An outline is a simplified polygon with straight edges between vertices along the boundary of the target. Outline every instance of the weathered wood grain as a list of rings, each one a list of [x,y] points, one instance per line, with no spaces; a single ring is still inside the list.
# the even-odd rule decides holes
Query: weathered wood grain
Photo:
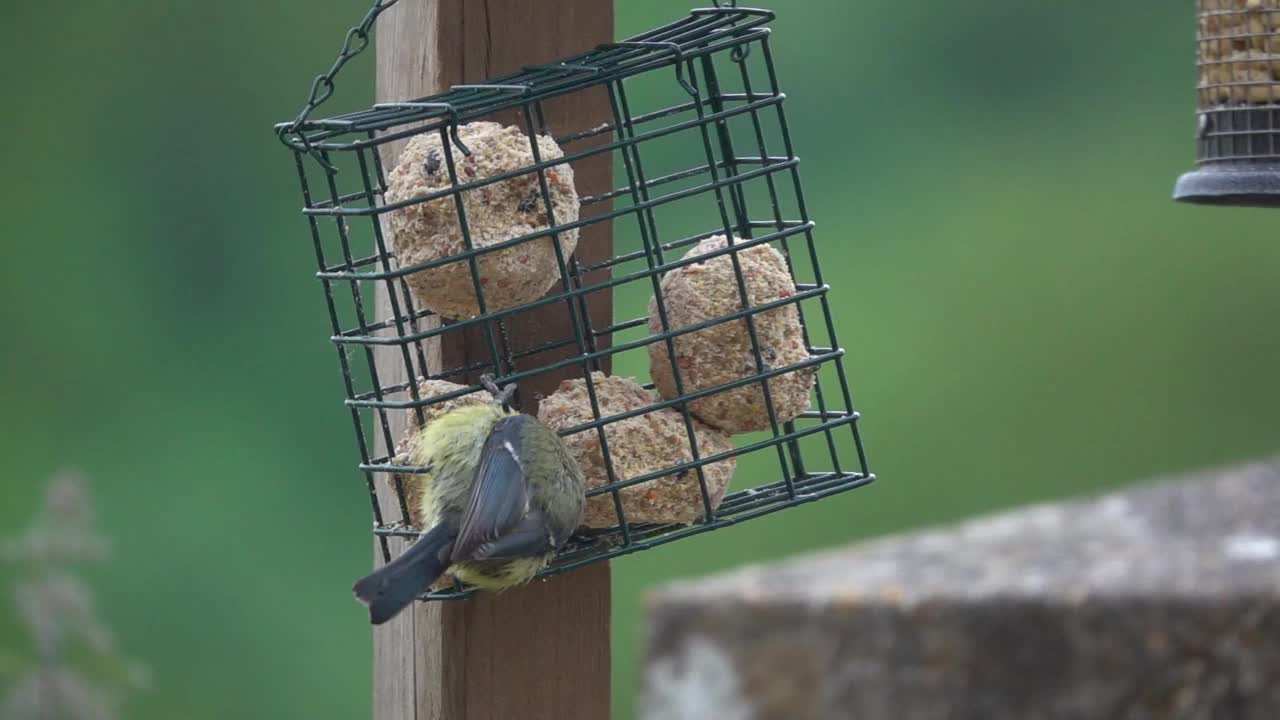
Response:
[[[374,720],[591,719],[608,718],[610,702],[610,572],[607,562],[497,595],[444,603],[420,603],[374,632]],[[550,3],[509,0],[401,0],[380,19],[376,28],[378,101],[402,101],[425,96],[462,82],[474,82],[583,51],[613,38],[613,0],[559,0]],[[598,125],[610,117],[607,96],[601,89],[545,104],[550,131],[557,135]],[[565,304],[559,303],[512,318],[511,337],[516,349],[571,336],[570,314]],[[429,349],[433,369],[454,367],[489,358],[480,328],[450,335]],[[579,194],[598,194],[610,187],[612,168],[608,156],[573,164]],[[611,230],[606,223],[583,230],[576,255],[588,264],[612,255]],[[537,396],[549,394],[562,379],[580,373],[573,368],[532,377],[521,384],[522,409],[533,413]],[[379,366],[384,386],[407,378],[398,349],[379,352]],[[607,326],[612,314],[607,294],[591,295],[593,326]],[[543,365],[577,352],[571,347],[526,358],[519,369]],[[403,144],[384,145],[382,161],[389,171]],[[378,317],[389,317],[391,312],[385,288],[378,287]],[[383,507],[397,507],[393,495],[383,489]],[[403,432],[403,419],[395,412],[393,432]],[[512,114],[499,120],[517,122]]]

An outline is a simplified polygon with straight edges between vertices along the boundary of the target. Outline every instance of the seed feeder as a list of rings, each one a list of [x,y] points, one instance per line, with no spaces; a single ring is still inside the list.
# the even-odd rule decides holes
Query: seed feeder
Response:
[[[771,12],[723,2],[631,39],[421,98],[408,98],[321,120],[314,111],[334,92],[336,71],[367,45],[375,18],[395,0],[381,0],[350,34],[337,64],[313,84],[310,100],[297,118],[275,127],[296,169],[355,434],[384,559],[391,557],[387,538],[418,535],[416,504],[425,468],[412,466],[403,450],[410,434],[451,405],[480,398],[482,373],[521,388],[514,403],[564,436],[589,481],[587,519],[545,575],[649,548],[861,487],[875,479],[867,467],[815,230],[803,197],[797,153],[770,44]],[[548,120],[557,105],[582,93],[609,100],[599,120],[575,129]],[[622,183],[591,187],[590,162],[609,157]],[[472,589],[452,581],[423,596],[426,601],[466,597]],[[601,255],[593,228],[611,229],[616,247]],[[611,360],[627,357],[629,373],[612,373]],[[375,308],[374,291],[388,302]]]
[[[1197,51],[1199,72],[1198,95],[1198,169],[1181,176],[1175,185],[1175,200],[1208,205],[1280,207],[1280,0],[1198,0]]]

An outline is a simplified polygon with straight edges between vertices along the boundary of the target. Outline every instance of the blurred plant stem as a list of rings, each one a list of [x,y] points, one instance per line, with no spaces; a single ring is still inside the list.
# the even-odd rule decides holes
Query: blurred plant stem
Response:
[[[17,570],[11,596],[21,625],[27,629],[31,644],[28,657],[0,652],[0,676],[6,680],[6,691],[0,699],[0,718],[7,720],[114,720],[127,694],[148,685],[148,671],[143,665],[118,655],[110,629],[97,617],[91,590],[74,572],[76,565],[108,559],[108,543],[97,534],[85,479],[78,473],[64,472],[50,481],[42,511],[24,533],[0,542],[0,559]]]

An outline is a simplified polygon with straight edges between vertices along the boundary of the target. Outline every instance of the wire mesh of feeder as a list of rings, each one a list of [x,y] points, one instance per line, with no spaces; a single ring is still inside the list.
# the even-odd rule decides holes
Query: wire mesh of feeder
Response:
[[[1197,156],[1199,171],[1184,175],[1174,193],[1178,199],[1219,204],[1280,205],[1280,0],[1197,0],[1197,27],[1198,105]]]
[[[357,442],[384,558],[390,558],[389,536],[415,537],[414,478],[425,471],[396,452],[404,440],[399,423],[418,428],[449,403],[466,401],[484,372],[521,387],[547,377],[571,379],[584,411],[557,431],[592,448],[604,477],[588,491],[588,501],[606,509],[607,520],[579,530],[544,575],[648,548],[858,487],[875,479],[868,468],[815,241],[769,41],[769,11],[732,7],[701,8],[679,21],[556,63],[533,66],[483,84],[457,85],[438,95],[323,119],[309,116],[333,91],[333,73],[364,46],[384,0],[350,34],[335,68],[317,80],[304,113],[276,130],[292,149]],[[484,259],[539,244],[553,257],[551,289],[533,300],[497,300]],[[462,243],[456,252],[414,263],[397,254],[391,215],[445,207]],[[749,340],[749,365],[709,384],[690,383],[683,343],[729,328],[743,328]],[[607,430],[658,413],[675,424],[671,444],[686,449],[676,461],[635,473],[621,458],[628,435]],[[677,297],[665,278],[718,262],[734,295],[732,305],[696,322],[672,320],[699,298]],[[527,145],[527,163],[498,172],[474,175],[479,121],[509,119]],[[532,189],[514,211],[531,215],[528,232],[477,238],[477,199],[515,181]],[[474,312],[444,319],[423,306],[417,280],[447,267],[460,268]],[[607,94],[609,117],[595,127],[569,132],[548,123],[546,107],[582,92]],[[732,437],[704,422],[707,407],[747,390],[762,401],[760,422]],[[622,180],[578,197],[579,213],[566,213],[557,189],[575,169],[607,156]],[[647,486],[686,487],[691,513],[677,522],[638,516]],[[416,138],[425,161],[414,173],[440,178],[438,185],[399,200],[395,149]],[[782,312],[795,314],[804,352],[799,358],[777,354],[762,326]],[[628,403],[612,404],[610,369],[664,367],[663,382],[628,385]],[[788,287],[762,298],[752,274],[759,253],[775,251]],[[744,456],[759,456],[750,474],[768,481],[744,488],[742,473],[727,491],[721,469]],[[778,412],[780,379],[809,377],[798,411]],[[613,227],[616,251],[592,253],[593,229]],[[434,590],[425,599],[456,598],[470,591],[458,584]],[[385,298],[380,308],[373,300],[379,285]],[[531,398],[518,396],[517,406],[532,407]],[[549,137],[560,152],[547,153]]]

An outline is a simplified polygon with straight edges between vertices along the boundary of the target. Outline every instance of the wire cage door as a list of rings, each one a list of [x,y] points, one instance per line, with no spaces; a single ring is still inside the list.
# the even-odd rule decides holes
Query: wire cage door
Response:
[[[518,386],[548,374],[573,374],[548,398],[517,394],[517,406],[533,409],[571,445],[589,479],[588,520],[543,575],[645,549],[862,486],[874,480],[866,459],[812,219],[804,202],[796,153],[770,44],[771,11],[730,6],[697,9],[679,21],[577,56],[431,96],[323,119],[309,116],[333,91],[333,74],[364,45],[384,0],[352,32],[334,69],[316,81],[307,109],[276,130],[293,153],[350,411],[384,556],[389,558],[388,537],[418,535],[419,468],[402,452],[407,438],[392,431],[397,414],[419,429],[443,409],[479,398],[481,373]],[[610,116],[593,128],[569,132],[548,122],[547,107],[577,93],[605,94]],[[594,193],[575,188],[574,173],[601,155],[613,159],[614,183]],[[557,336],[530,340],[522,331],[532,314],[550,308],[563,320]],[[612,226],[615,250],[602,258],[590,253],[592,227]],[[379,375],[375,354],[392,353],[408,381],[393,382]],[[457,583],[436,587],[425,599],[463,598],[471,589]],[[467,358],[439,350],[463,343],[485,350]],[[371,300],[379,285],[389,298],[389,311],[378,315]],[[380,484],[395,488],[393,504],[378,500]]]

